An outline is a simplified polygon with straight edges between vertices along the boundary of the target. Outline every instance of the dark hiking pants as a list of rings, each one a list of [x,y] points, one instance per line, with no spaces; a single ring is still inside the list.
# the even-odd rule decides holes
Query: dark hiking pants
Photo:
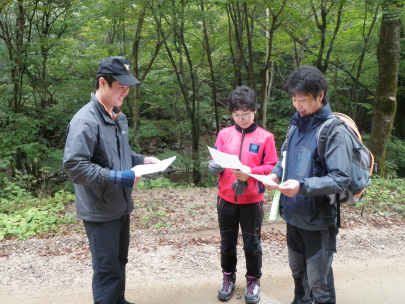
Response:
[[[248,204],[237,204],[228,202],[218,197],[217,207],[218,211],[218,220],[220,229],[221,243],[221,267],[224,272],[236,272],[237,258],[237,251],[236,247],[238,239],[239,224],[241,228],[243,238],[247,272],[245,275],[260,278],[262,274],[261,270],[262,266],[261,229],[264,215],[263,206],[263,202]]]
[[[124,301],[125,285],[125,267],[128,261],[129,237],[129,227],[130,219],[129,215],[125,215],[120,218],[112,221],[104,222],[97,222],[83,221],[89,241],[92,258],[93,274],[92,285],[94,304],[119,304]]]
[[[322,231],[314,231],[304,230],[291,225],[287,223],[287,239],[289,263],[295,283],[294,300],[293,304],[311,304],[313,300],[316,303],[335,303],[336,301],[333,272],[331,266],[333,258],[333,253],[336,252],[336,233],[330,234],[328,230]]]

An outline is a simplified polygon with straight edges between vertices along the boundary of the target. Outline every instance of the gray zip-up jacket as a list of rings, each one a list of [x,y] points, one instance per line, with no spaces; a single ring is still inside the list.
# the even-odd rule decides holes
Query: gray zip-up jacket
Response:
[[[282,218],[291,225],[307,230],[325,230],[329,228],[325,224],[324,204],[329,202],[329,195],[343,192],[347,189],[351,181],[352,147],[350,137],[343,126],[336,126],[333,130],[330,137],[326,142],[325,158],[326,168],[322,163],[318,153],[317,140],[317,134],[319,127],[332,114],[331,107],[327,103],[323,108],[311,115],[300,117],[297,111],[290,120],[290,125],[295,125],[288,135],[287,144],[281,148],[287,150],[286,166],[285,170],[281,167],[282,158],[271,171],[281,179],[284,170],[284,180],[292,179],[300,181],[300,192],[292,198],[281,194],[281,203],[280,213]],[[336,214],[336,205],[332,205],[332,213]]]
[[[102,104],[100,104],[93,93],[90,102],[78,111],[72,119],[67,128],[67,138],[64,151],[63,164],[65,172],[74,183],[76,199],[77,218],[88,221],[101,222],[114,220],[126,214],[130,214],[134,208],[133,201],[131,197],[132,188],[126,188],[119,185],[109,185],[110,170],[122,171],[129,170],[134,166],[143,163],[145,156],[139,155],[131,150],[128,140],[128,125],[126,116],[117,108],[112,109],[115,114],[114,121],[108,114]]]

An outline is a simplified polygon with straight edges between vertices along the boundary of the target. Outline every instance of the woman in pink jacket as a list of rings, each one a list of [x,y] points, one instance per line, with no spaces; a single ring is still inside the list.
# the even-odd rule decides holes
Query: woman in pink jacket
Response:
[[[241,226],[246,262],[246,284],[245,299],[246,303],[257,303],[260,299],[260,282],[262,262],[261,229],[264,215],[263,206],[263,195],[265,188],[261,182],[238,170],[225,169],[211,160],[209,167],[210,173],[218,175],[218,191],[217,206],[221,240],[221,264],[223,275],[223,281],[217,296],[220,300],[225,301],[229,300],[235,287],[237,258],[236,246],[238,237],[239,225]],[[232,115],[235,122],[234,126],[226,128],[220,131],[216,140],[215,149],[222,152],[238,156],[248,173],[264,175],[269,175],[277,161],[277,157],[274,138],[271,133],[259,127],[255,115],[257,108],[256,93],[248,87],[239,87],[230,94],[228,102],[228,108]]]

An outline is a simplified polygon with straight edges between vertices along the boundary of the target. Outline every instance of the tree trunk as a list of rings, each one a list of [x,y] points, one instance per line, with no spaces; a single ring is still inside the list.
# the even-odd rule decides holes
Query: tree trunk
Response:
[[[226,6],[227,10],[228,24],[229,40],[228,38],[229,43],[229,47],[233,65],[234,79],[233,88],[235,89],[236,87],[241,85],[241,60],[239,60],[239,56],[237,51],[235,55],[232,38],[233,36],[231,18],[231,12],[229,7],[228,5]]]
[[[208,33],[207,26],[205,21],[203,21],[204,43],[205,48],[207,55],[208,63],[209,65],[212,84],[212,88],[213,100],[214,110],[216,129],[216,135],[218,135],[219,131],[219,121],[217,105],[216,87],[216,83],[214,70],[212,61],[211,50],[209,42],[209,38]],[[204,13],[204,3],[202,0],[201,5],[201,9]]]
[[[249,14],[246,2],[243,3],[244,19],[245,23],[247,40],[248,50],[248,56],[249,60],[247,64],[248,69],[247,70],[248,78],[250,83],[249,85],[255,92],[256,90],[256,83],[254,73],[254,69],[253,67],[254,63],[253,46],[252,42],[253,34],[254,22],[253,24],[253,19],[252,17],[249,21]]]
[[[141,34],[144,19],[145,19],[147,5],[150,4],[149,10],[154,11],[154,6],[148,2],[145,2],[142,8],[138,22],[132,52],[133,61],[134,69],[134,76],[141,82],[143,82],[152,67],[154,62],[157,57],[164,42],[161,38],[161,34],[160,34],[162,26],[160,18],[155,15],[154,16],[155,23],[157,31],[157,35],[155,48],[154,52],[151,57],[148,64],[141,75],[139,68],[139,64],[140,42],[142,37]],[[139,103],[140,91],[140,86],[135,86],[133,99],[132,103],[133,111],[133,129],[134,127],[133,141],[136,146],[139,146],[139,132],[141,124],[140,121]]]
[[[139,77],[139,50],[140,46],[141,34],[142,29],[147,5],[148,4],[144,3],[140,15],[138,19],[137,27],[133,44],[132,54],[133,58],[134,72],[134,77],[141,81]],[[134,91],[134,96],[132,105],[133,123],[134,132],[133,133],[133,143],[137,146],[139,146],[139,135],[140,125],[139,102],[139,86],[135,86]]]
[[[337,75],[338,69],[336,65],[334,68],[333,86],[334,84],[334,96],[335,98],[333,106],[334,110],[335,111],[340,112],[339,94],[338,78]]]
[[[178,55],[178,65],[176,62],[171,49],[167,42],[167,38],[162,30],[160,33],[168,55],[171,62],[180,88],[183,96],[188,116],[191,122],[192,150],[192,161],[193,181],[195,185],[199,185],[201,183],[200,160],[199,146],[200,134],[200,107],[198,97],[198,90],[197,86],[198,78],[195,72],[195,67],[190,56],[190,52],[185,40],[184,33],[184,20],[180,19],[178,15],[174,15],[173,30],[174,28],[174,47]],[[183,0],[181,2],[180,15],[184,17],[185,3]],[[185,56],[186,60],[185,62],[183,56]],[[172,6],[175,6],[174,1]]]
[[[254,80],[252,78],[253,74],[249,72],[250,70],[249,63],[246,58],[244,50],[243,40],[244,24],[245,26],[244,20],[246,20],[242,14],[241,6],[239,2],[236,2],[235,5],[227,4],[227,10],[234,27],[234,36],[236,45],[237,55],[236,59],[237,59],[236,65],[239,66],[243,65],[246,72],[247,80],[247,85],[252,88]],[[239,73],[236,80],[238,85],[242,85],[241,80],[241,74]]]
[[[405,75],[399,74],[398,77],[398,87],[403,89],[398,90],[397,97],[397,107],[394,124],[394,135],[401,140],[405,140],[405,89],[404,91],[405,85]],[[401,40],[402,44],[401,47],[405,46],[404,45],[405,32],[403,28],[401,30]],[[405,53],[400,54],[400,62],[405,62]]]
[[[333,7],[334,3],[332,2],[329,7],[326,7],[328,1],[322,0],[320,7],[321,7],[320,16],[321,22],[319,21],[316,8],[311,0],[311,6],[314,16],[316,24],[321,33],[321,39],[317,61],[317,67],[324,75],[328,68],[331,52],[332,52],[335,40],[341,24],[341,18],[343,10],[343,6],[346,0],[339,0],[339,4],[336,23],[332,38],[326,53],[326,58],[323,58],[323,55],[326,50],[326,36],[329,35],[327,28],[327,17]]]
[[[267,101],[270,101],[272,89],[273,88],[275,72],[274,71],[275,62],[273,61],[271,62],[270,71],[270,78],[268,83],[267,92]]]
[[[24,5],[23,0],[18,0],[18,11],[17,22],[18,30],[16,46],[17,51],[14,58],[15,66],[12,70],[12,75],[14,87],[14,112],[17,113],[21,111],[20,102],[21,104],[21,94],[20,90],[21,90],[20,82],[22,67],[23,40],[25,20],[24,15]]]
[[[260,126],[264,129],[266,129],[267,115],[267,105],[269,98],[270,92],[267,91],[271,84],[269,78],[268,72],[270,65],[275,62],[271,60],[272,58],[273,40],[276,29],[281,25],[281,22],[277,22],[284,8],[287,0],[284,0],[280,8],[277,13],[274,13],[271,7],[267,7],[267,15],[270,16],[268,23],[270,24],[267,30],[267,37],[268,41],[266,53],[266,59],[264,67],[262,71],[263,79],[261,90],[260,107],[258,111],[258,122]]]
[[[378,175],[385,177],[386,169],[385,163],[386,151],[386,147],[392,131],[396,108],[396,96],[398,77],[400,33],[401,29],[401,10],[403,6],[396,2],[392,1],[388,1],[383,3],[383,14],[381,23],[379,44],[377,48],[378,68],[378,79],[374,104],[373,109],[372,128],[369,147],[375,157],[375,161],[378,165]]]
[[[134,94],[132,106],[133,120],[133,130],[134,128],[133,137],[133,143],[137,146],[139,147],[139,136],[140,124],[139,103],[139,91],[140,87],[141,86],[138,85],[134,86]]]
[[[363,63],[367,49],[369,40],[375,24],[376,22],[379,10],[379,5],[377,5],[375,9],[375,10],[372,22],[369,28],[367,35],[365,37],[364,33],[366,29],[366,19],[364,20],[363,37],[364,43],[361,54],[359,58],[359,62],[357,68],[357,74],[356,74],[354,83],[350,91],[349,98],[349,105],[352,105],[353,99],[356,104],[358,101],[358,87],[359,81],[362,71]],[[351,106],[352,110],[351,116],[355,122],[356,120],[357,122],[357,115],[356,106]],[[367,12],[367,7],[366,9],[366,14]],[[367,14],[364,15],[367,16]]]

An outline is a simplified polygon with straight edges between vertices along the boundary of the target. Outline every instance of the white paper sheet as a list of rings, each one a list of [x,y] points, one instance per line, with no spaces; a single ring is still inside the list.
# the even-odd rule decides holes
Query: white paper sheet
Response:
[[[245,172],[245,173],[254,178],[260,181],[264,184],[271,186],[277,186],[277,184],[272,180],[271,180],[269,176],[264,175],[250,174]]]
[[[238,169],[243,170],[244,167],[236,155],[232,155],[218,151],[212,148],[208,147],[210,153],[215,163],[219,165],[224,168]]]
[[[258,180],[267,185],[276,186],[278,185],[272,181],[268,176],[264,175],[251,174],[244,171],[244,167],[236,155],[232,155],[218,151],[212,148],[208,147],[210,153],[215,163],[219,165],[224,168],[238,169],[252,177]]]
[[[145,175],[155,173],[162,172],[169,167],[176,158],[176,156],[173,156],[173,157],[163,160],[156,164],[152,164],[140,165],[134,166],[131,170],[135,172],[136,175]]]

